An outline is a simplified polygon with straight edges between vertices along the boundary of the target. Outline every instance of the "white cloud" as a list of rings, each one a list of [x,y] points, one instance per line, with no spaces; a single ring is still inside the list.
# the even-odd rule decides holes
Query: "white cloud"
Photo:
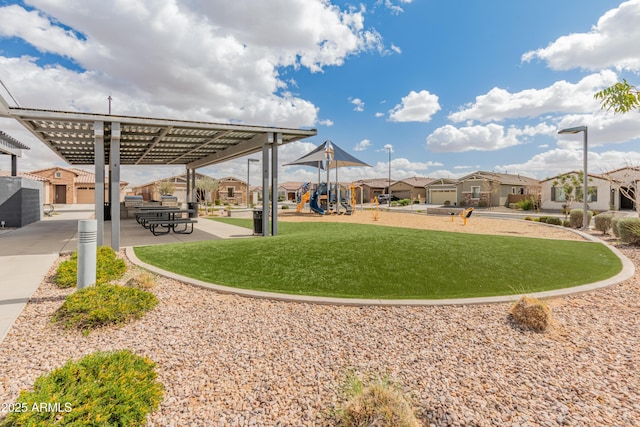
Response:
[[[330,127],[334,125],[334,123],[333,121],[329,119],[324,119],[326,120],[319,120],[317,124],[325,126]]]
[[[380,112],[376,112],[375,115],[376,118],[383,117],[385,116],[385,113]]]
[[[361,99],[357,98],[349,98],[350,104],[351,102],[354,106],[354,111],[360,112],[364,111],[365,104]]]
[[[437,129],[427,137],[427,147],[434,152],[454,152],[477,151],[493,151],[525,143],[533,136],[541,134],[552,134],[556,131],[555,127],[550,126],[545,123],[542,123],[534,127],[526,126],[524,128],[510,127],[505,130],[504,126],[494,124],[470,126],[458,128],[450,125],[446,125]]]
[[[474,104],[467,105],[460,111],[449,115],[449,119],[455,122],[470,120],[476,120],[481,122],[498,121],[510,118],[535,117],[552,112],[577,113],[594,111],[599,109],[599,103],[593,97],[594,93],[615,83],[618,79],[616,73],[608,70],[587,76],[575,84],[564,81],[559,81],[548,87],[541,89],[529,89],[514,93],[510,93],[506,89],[494,88],[484,95],[477,96]]]
[[[576,68],[595,70],[611,67],[622,70],[640,71],[640,44],[636,41],[640,40],[640,27],[638,23],[640,16],[640,0],[633,0],[622,3],[619,7],[609,10],[599,19],[597,24],[588,33],[578,33],[560,37],[546,47],[525,53],[522,57],[522,61],[530,61],[536,58],[546,61],[550,68],[556,70],[566,70]]]
[[[314,0],[287,0],[231,2],[216,0],[205,2],[187,2],[140,0],[135,2],[120,0],[114,4],[91,0],[70,0],[63,2],[32,0],[29,5],[40,10],[26,10],[16,5],[0,7],[1,36],[21,38],[42,52],[50,52],[69,59],[79,67],[72,70],[57,66],[39,66],[36,58],[1,58],[0,72],[4,81],[21,102],[30,107],[90,111],[106,111],[106,96],[113,95],[115,113],[146,115],[216,121],[234,121],[294,127],[311,126],[317,122],[317,108],[310,102],[286,91],[288,83],[279,77],[281,67],[305,67],[315,73],[328,66],[341,66],[350,55],[383,50],[381,35],[364,26],[364,10],[351,9],[343,10],[327,2]],[[48,94],[43,96],[43,86]]]
[[[535,155],[530,159],[522,163],[501,165],[496,166],[496,170],[507,171],[541,179],[549,178],[559,174],[575,170],[581,170],[583,166],[583,155],[581,150],[567,149],[555,149]],[[606,171],[621,167],[628,165],[640,165],[640,152],[633,151],[629,152],[613,151],[608,151],[600,153],[595,153],[590,151],[588,157],[588,167],[589,173],[600,174]]]
[[[354,151],[363,151],[370,147],[371,145],[371,141],[367,139],[364,139],[358,143],[354,148]]]
[[[438,112],[441,108],[438,102],[438,96],[430,93],[425,90],[418,92],[412,91],[406,96],[402,98],[402,103],[395,106],[390,112],[389,120],[396,122],[429,122],[434,114]]]
[[[558,120],[556,132],[561,129],[586,125],[588,128],[588,141],[589,147],[595,147],[632,141],[637,139],[640,135],[640,120],[638,120],[637,114],[615,115],[607,112],[599,112],[594,114],[579,114],[565,115]],[[572,134],[565,134],[556,136],[558,144],[561,148],[577,149],[581,151],[583,143],[583,138],[582,134],[570,135]]]
[[[411,0],[401,0],[397,1],[387,0],[377,0],[376,4],[378,5],[382,4],[385,7],[391,11],[391,13],[396,15],[401,13],[405,11],[404,10],[401,5],[402,4],[409,4],[413,1]]]

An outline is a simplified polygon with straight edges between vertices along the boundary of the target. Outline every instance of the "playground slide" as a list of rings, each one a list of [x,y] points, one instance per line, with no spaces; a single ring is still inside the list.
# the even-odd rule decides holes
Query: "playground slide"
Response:
[[[305,203],[309,202],[310,198],[310,192],[308,191],[306,192],[305,192],[301,198],[301,200],[297,205],[297,212],[301,212],[303,210]]]
[[[318,204],[318,198],[317,193],[314,193],[314,194],[310,196],[310,202],[309,202],[311,210],[321,215],[325,214],[324,208],[323,210]]]

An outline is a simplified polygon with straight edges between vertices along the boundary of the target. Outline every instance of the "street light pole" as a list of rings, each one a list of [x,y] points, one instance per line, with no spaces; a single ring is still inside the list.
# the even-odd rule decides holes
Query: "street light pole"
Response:
[[[588,218],[588,206],[587,202],[588,182],[588,171],[587,167],[588,151],[588,126],[579,126],[577,127],[569,128],[558,131],[558,134],[575,134],[583,132],[583,225],[582,229],[589,229]]]
[[[250,163],[253,162],[257,162],[260,160],[248,158],[247,161],[247,184],[246,182],[247,189],[246,194],[247,192],[247,208],[251,207],[250,206],[249,195],[250,197]]]
[[[391,183],[391,154],[392,146],[388,144],[384,147],[388,150],[388,205],[390,208],[391,204],[391,191],[390,187]]]

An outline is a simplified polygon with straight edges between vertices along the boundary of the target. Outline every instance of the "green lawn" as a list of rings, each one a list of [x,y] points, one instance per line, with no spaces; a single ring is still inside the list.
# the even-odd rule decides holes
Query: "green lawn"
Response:
[[[241,288],[284,293],[353,298],[414,299],[434,299],[476,297],[526,293],[576,286],[608,278],[621,271],[622,263],[605,245],[598,243],[456,233],[354,224],[322,223],[295,223],[279,222],[279,236],[265,238],[235,239],[139,247],[134,250],[142,261],[179,274],[211,283]],[[223,221],[252,228],[252,220],[228,218]]]

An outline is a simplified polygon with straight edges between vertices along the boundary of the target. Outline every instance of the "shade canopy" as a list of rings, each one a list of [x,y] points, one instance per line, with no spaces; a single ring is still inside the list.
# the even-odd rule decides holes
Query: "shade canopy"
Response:
[[[333,168],[351,166],[362,166],[371,167],[370,165],[356,158],[345,151],[331,141],[327,140],[309,153],[292,162],[286,164],[283,166],[296,165],[301,165],[317,167],[324,169],[324,163],[327,159],[328,152],[332,152],[331,157],[331,161],[329,167]]]

